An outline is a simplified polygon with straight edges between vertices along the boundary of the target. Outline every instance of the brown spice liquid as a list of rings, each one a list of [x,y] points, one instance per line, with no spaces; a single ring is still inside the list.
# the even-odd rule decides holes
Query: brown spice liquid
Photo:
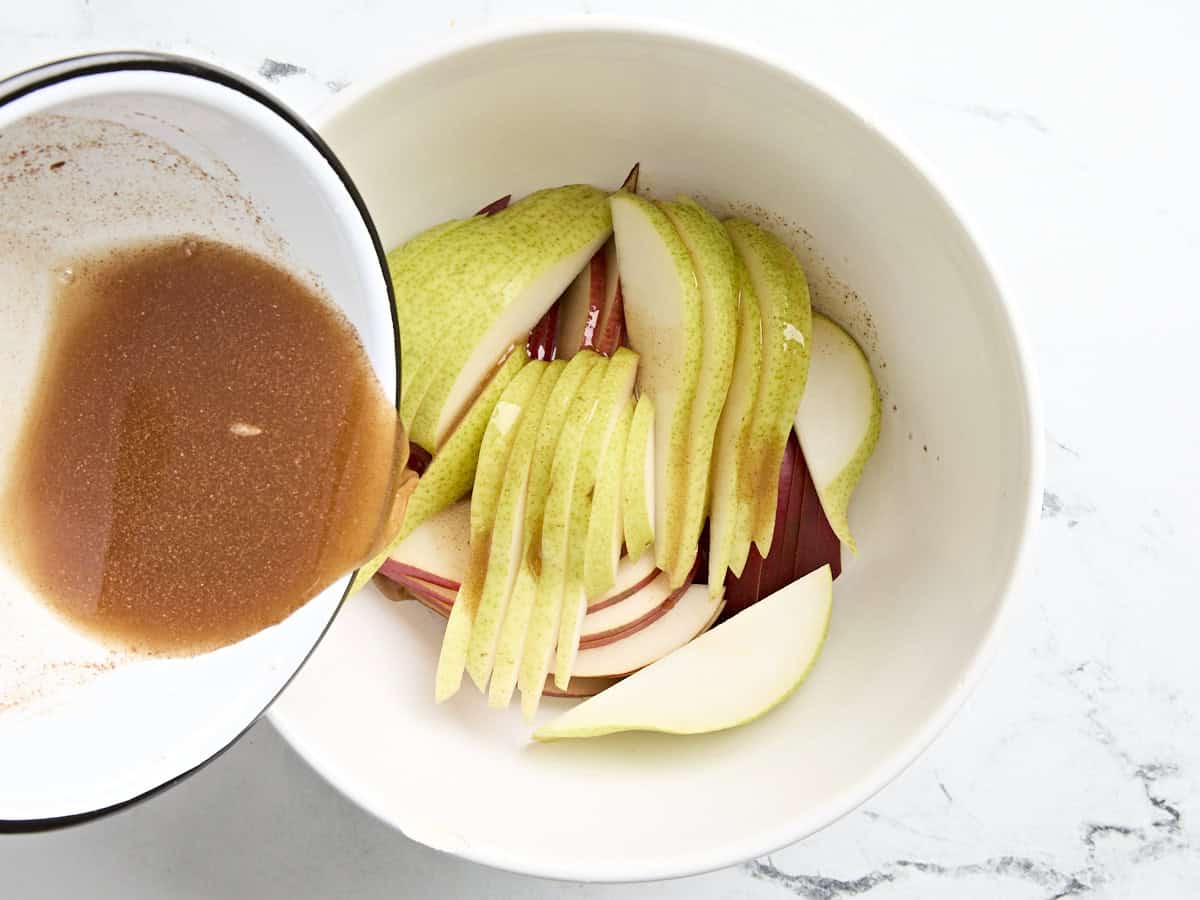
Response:
[[[235,642],[281,620],[331,582],[367,558],[396,530],[407,494],[397,483],[407,455],[405,436],[349,323],[315,291],[262,257],[219,243],[187,238],[124,249],[74,264],[62,285],[36,398],[29,411],[4,500],[7,537],[17,563],[39,594],[70,621],[114,644],[169,655],[199,652]]]

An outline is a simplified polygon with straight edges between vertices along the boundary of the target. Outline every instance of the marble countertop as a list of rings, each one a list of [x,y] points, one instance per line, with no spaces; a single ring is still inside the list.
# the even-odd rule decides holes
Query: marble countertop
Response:
[[[1023,0],[989,5],[913,0],[903,4],[582,0],[572,5],[523,0],[415,4],[364,0],[242,2],[218,0],[171,9],[159,0],[43,0],[7,7],[0,22],[0,72],[86,49],[146,47],[208,56],[264,82],[302,113],[371,70],[441,40],[516,17],[576,13],[679,17],[793,57],[801,70],[848,97],[921,152],[965,210],[1001,268],[1029,326],[1042,380],[1048,463],[1041,532],[1013,625],[981,688],[927,754],[866,806],[802,844],[718,873],[654,885],[569,886],[487,870],[415,845],[359,811],[323,782],[264,721],[219,761],[168,794],[109,819],[59,833],[0,838],[0,895],[15,897],[160,898],[490,897],[871,898],[1170,898],[1195,896],[1200,875],[1200,529],[1200,419],[1195,412],[1200,322],[1196,269],[1200,254],[1200,133],[1195,90],[1200,81],[1200,7],[1191,4]]]

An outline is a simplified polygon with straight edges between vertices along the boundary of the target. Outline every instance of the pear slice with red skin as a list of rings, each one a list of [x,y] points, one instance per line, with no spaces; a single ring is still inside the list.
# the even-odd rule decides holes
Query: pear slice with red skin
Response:
[[[669,612],[652,623],[612,642],[579,649],[572,674],[583,677],[624,675],[647,666],[689,642],[710,627],[720,613],[723,601],[710,595],[706,585],[689,585]]]

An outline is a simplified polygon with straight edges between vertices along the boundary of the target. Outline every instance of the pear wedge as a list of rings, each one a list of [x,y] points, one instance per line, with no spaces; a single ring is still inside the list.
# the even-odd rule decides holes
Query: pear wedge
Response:
[[[690,198],[680,196],[676,201],[658,203],[674,225],[690,254],[699,285],[702,302],[703,351],[695,398],[692,404],[686,478],[687,493],[678,553],[672,564],[671,573],[689,570],[697,557],[699,539],[708,512],[710,477],[716,431],[726,402],[733,372],[737,339],[738,259],[727,234],[717,219]]]
[[[572,709],[533,734],[538,741],[592,737],[624,731],[656,731],[674,734],[706,733],[735,727],[760,717],[784,701],[801,685],[813,668],[827,635],[832,609],[832,580],[827,566],[800,579],[702,635],[681,648]]]
[[[622,524],[627,558],[638,560],[654,541],[654,528],[656,504],[655,465],[655,412],[653,402],[648,394],[642,394],[637,400],[628,436],[622,475]]]
[[[488,366],[507,347],[523,343],[530,330],[609,237],[612,225],[605,192],[587,185],[571,185],[537,192],[492,215],[472,218],[412,252],[396,254],[391,270],[399,304],[415,310],[412,323],[414,354],[421,364],[409,385],[409,404],[417,404],[411,420],[404,420],[414,442],[436,451],[460,417]]]
[[[421,476],[409,500],[401,529],[387,549],[359,568],[351,588],[351,594],[364,586],[379,569],[395,547],[429,518],[464,497],[470,490],[475,476],[484,434],[494,409],[504,391],[528,361],[523,353],[510,353],[489,380],[465,417]]]
[[[443,638],[435,679],[435,698],[439,703],[456,693],[460,686],[471,636],[488,572],[492,527],[505,471],[524,407],[534,392],[547,363],[531,362],[525,366],[504,390],[492,413],[483,437],[471,500],[470,557],[467,570],[455,599]]]
[[[588,351],[578,353],[568,363],[560,360],[550,363],[551,370],[559,373],[544,412],[532,454],[522,530],[522,547],[517,574],[501,627],[489,689],[489,705],[506,708],[516,686],[538,591],[538,573],[541,569],[541,537],[552,468],[563,424],[586,377],[599,362],[600,357]]]
[[[712,499],[711,503],[708,583],[712,592],[723,590],[726,570],[733,570],[738,577],[743,571],[752,541],[752,530],[757,494],[753,479],[756,474],[749,462],[754,456],[751,450],[750,430],[761,372],[762,354],[761,318],[757,299],[744,264],[738,259],[739,292],[737,338],[733,375],[716,434],[711,481]]]
[[[740,258],[745,263],[761,312],[763,343],[762,367],[751,427],[751,447],[758,457],[747,462],[755,467],[754,483],[757,495],[753,525],[753,542],[764,557],[768,554],[775,526],[778,474],[785,445],[806,384],[812,329],[812,319],[808,285],[803,271],[795,257],[774,235],[745,220],[733,219],[724,223]]]
[[[584,579],[588,533],[600,467],[621,415],[630,398],[638,367],[638,355],[627,348],[619,347],[607,362],[594,409],[585,427],[574,483],[568,537],[568,562],[556,654],[555,682],[564,691],[569,683],[571,664],[579,642],[579,631],[586,608],[588,596]]]
[[[622,542],[621,504],[622,500],[622,479],[626,446],[635,403],[632,397],[628,397],[623,405],[603,455],[597,477],[584,551],[584,587],[590,605],[593,599],[601,596],[615,584],[621,554]]]
[[[631,346],[643,356],[638,381],[640,393],[649,395],[655,404],[655,491],[654,541],[657,564],[677,585],[683,582],[688,570],[678,565],[687,503],[687,479],[692,405],[696,396],[703,356],[703,318],[701,292],[689,252],[668,216],[652,202],[621,190],[610,199],[627,330]]]
[[[601,361],[587,375],[564,420],[552,464],[541,534],[540,569],[536,602],[530,620],[519,677],[522,712],[529,719],[536,711],[551,663],[559,628],[564,602],[577,602],[582,595],[582,583],[568,583],[567,576],[571,551],[572,505],[575,498],[575,484],[586,426],[595,408],[607,368],[607,361]],[[582,351],[572,361],[584,355],[593,351]],[[573,592],[570,597],[564,596],[569,586]]]
[[[467,672],[480,691],[484,691],[493,668],[498,638],[520,565],[528,484],[533,453],[545,410],[562,370],[543,362],[531,362],[530,367],[539,366],[543,370],[536,387],[523,407],[507,462],[492,521],[487,569],[482,594],[471,632],[466,663]]]
[[[881,397],[870,363],[862,349],[844,329],[822,314],[814,314],[810,364],[807,387],[795,417],[795,430],[822,507],[831,527],[840,540],[856,553],[856,545],[850,529],[847,513],[852,494],[878,441],[881,421]]]

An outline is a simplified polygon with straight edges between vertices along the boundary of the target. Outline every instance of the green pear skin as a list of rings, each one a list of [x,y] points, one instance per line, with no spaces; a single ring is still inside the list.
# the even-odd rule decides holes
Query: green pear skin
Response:
[[[679,554],[672,564],[672,573],[690,571],[697,555],[700,535],[709,512],[711,471],[716,433],[733,375],[737,339],[738,259],[728,236],[718,220],[689,197],[679,197],[675,202],[660,202],[659,206],[673,223],[688,250],[698,279],[702,303],[703,352],[695,399],[692,406],[686,480],[687,497],[679,544]]]
[[[745,264],[758,299],[762,322],[763,346],[762,373],[751,426],[751,443],[763,450],[756,463],[754,482],[758,494],[754,518],[753,540],[760,553],[766,556],[772,540],[776,513],[778,474],[788,436],[806,384],[812,329],[812,315],[807,281],[799,262],[787,247],[771,233],[745,220],[731,219],[724,223],[739,256]]]
[[[761,318],[756,297],[743,263],[737,258],[739,292],[737,336],[734,370],[725,406],[721,414],[715,441],[711,482],[712,500],[711,510],[708,585],[713,594],[723,591],[726,570],[732,570],[739,578],[747,560],[752,540],[752,527],[757,495],[752,479],[755,473],[749,461],[762,455],[751,448],[750,430],[761,372],[762,358]]]
[[[614,584],[622,543],[622,481],[625,454],[635,401],[629,396],[622,408],[600,465],[585,544],[584,582],[586,595],[589,601],[604,594]]]
[[[417,241],[411,253],[404,246],[392,256],[391,272],[403,338],[408,344],[402,348],[420,363],[408,386],[408,402],[402,402],[402,418],[413,440],[434,452],[479,380],[475,373],[525,336],[612,232],[606,192],[587,185],[570,185],[536,192],[493,215],[470,218],[430,241]]]
[[[655,413],[653,401],[648,394],[641,394],[637,399],[627,441],[622,473],[622,522],[627,558],[638,559],[654,543],[653,498],[648,495],[657,489],[653,479],[653,445],[655,433]]]

